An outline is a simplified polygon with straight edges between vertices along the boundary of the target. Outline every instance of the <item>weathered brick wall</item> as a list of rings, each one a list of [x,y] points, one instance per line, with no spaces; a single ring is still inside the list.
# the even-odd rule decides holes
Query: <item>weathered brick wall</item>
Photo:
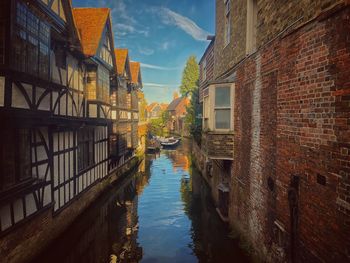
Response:
[[[234,65],[239,61],[245,57],[246,26],[246,12],[247,8],[246,4],[246,0],[231,0],[231,40],[229,44],[225,46],[224,36],[225,24],[225,6],[223,0],[216,0],[216,34],[214,52],[214,77],[216,78]]]
[[[226,159],[229,158],[233,158],[233,153],[234,135],[231,133],[221,133],[211,132],[207,132],[202,134],[202,148],[206,153],[209,157],[213,158],[213,157]],[[222,158],[225,157],[227,158]]]
[[[350,79],[350,10],[348,6],[340,11],[329,12],[319,19],[311,21],[299,29],[273,41],[237,68],[237,76],[235,98],[235,118],[234,165],[231,186],[230,222],[245,235],[259,252],[273,262],[293,260],[307,262],[317,262],[321,260],[328,262],[345,262],[350,260]],[[292,225],[291,207],[294,207],[294,225]],[[299,177],[299,184],[295,185],[293,181],[294,176]]]
[[[202,86],[206,82],[212,80],[213,80],[214,74],[214,43],[210,43],[201,60],[199,64],[200,68],[199,85],[200,86]],[[206,77],[204,80],[203,76],[203,72],[204,68],[203,69],[204,60],[206,64]]]
[[[338,4],[347,2],[349,0],[273,0],[257,0],[258,15],[257,28],[257,47],[264,45],[289,26],[298,26],[317,16],[326,9]],[[215,63],[214,76],[217,78],[240,61],[246,56],[247,3],[247,0],[231,0],[231,41],[225,48],[224,37],[225,19],[224,4],[224,0],[216,0],[216,23],[215,56]]]
[[[283,0],[276,0],[272,1],[268,0],[258,0],[258,17],[257,42],[259,46],[270,40],[287,27],[299,20],[298,24],[301,24],[315,17],[325,10],[332,6],[345,1],[343,0],[291,0],[287,1]]]

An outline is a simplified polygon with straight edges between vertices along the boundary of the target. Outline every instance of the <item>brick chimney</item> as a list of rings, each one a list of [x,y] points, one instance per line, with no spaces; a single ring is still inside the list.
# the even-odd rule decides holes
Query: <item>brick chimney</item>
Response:
[[[179,96],[178,92],[174,92],[173,95],[173,100],[177,99]]]

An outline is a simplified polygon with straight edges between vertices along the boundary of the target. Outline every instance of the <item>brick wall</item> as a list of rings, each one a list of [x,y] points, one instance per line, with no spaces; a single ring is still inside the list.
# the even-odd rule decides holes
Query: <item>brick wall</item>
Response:
[[[205,153],[211,158],[230,159],[234,158],[233,157],[233,153],[234,135],[231,133],[223,133],[207,132],[203,132],[202,135],[202,148]]]
[[[231,0],[231,39],[230,43],[226,47],[224,41],[225,19],[225,6],[223,0],[216,0],[216,34],[214,52],[214,76],[215,78],[219,76],[234,65],[239,61],[245,57],[246,26],[246,12],[247,8],[246,4],[246,0]]]
[[[259,253],[270,261],[336,262],[344,262],[350,259],[350,92],[350,40],[348,36],[350,31],[350,8],[344,8],[340,11],[336,9],[275,40],[238,66],[236,70],[237,74],[235,102],[235,113],[234,166],[231,183],[230,222],[247,237]]]
[[[346,2],[349,0],[273,0],[257,0],[258,17],[257,24],[257,46],[258,48],[274,38],[278,34],[290,26],[296,27],[319,15],[323,11],[337,4]],[[224,1],[220,0],[216,0],[216,18],[215,61],[214,76],[219,77],[238,62],[245,58],[246,54],[247,5],[247,0],[231,0],[231,39],[229,45],[225,46],[224,39],[225,18],[224,13]]]

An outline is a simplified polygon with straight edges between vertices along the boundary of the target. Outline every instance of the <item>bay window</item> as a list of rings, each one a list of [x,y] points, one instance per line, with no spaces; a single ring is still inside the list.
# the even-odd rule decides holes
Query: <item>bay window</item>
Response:
[[[215,87],[215,98],[214,107],[215,125],[215,129],[220,129],[227,130],[231,129],[231,87],[229,86],[224,86],[222,87],[218,86],[220,87]]]
[[[39,76],[47,80],[49,76],[49,57],[50,35],[50,28],[48,24],[41,20],[22,3],[18,2],[16,8],[16,20],[14,28],[15,32],[13,42],[13,65],[17,70],[28,73],[35,76]]]

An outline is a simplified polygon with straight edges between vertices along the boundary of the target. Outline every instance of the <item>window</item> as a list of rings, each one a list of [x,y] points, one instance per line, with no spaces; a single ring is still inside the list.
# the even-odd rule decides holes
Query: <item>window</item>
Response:
[[[225,28],[224,32],[225,46],[226,46],[230,43],[231,25],[231,18],[230,14],[231,9],[230,0],[224,0],[225,8]]]
[[[247,22],[246,43],[246,53],[249,54],[255,51],[256,47],[256,43],[257,25],[257,0],[247,0]]]
[[[109,90],[110,84],[109,75],[109,71],[106,69],[100,66],[98,68],[98,81],[97,98],[98,100],[103,101],[108,103],[109,101]]]
[[[15,32],[13,42],[13,63],[15,68],[20,71],[29,73],[47,79],[49,75],[49,57],[50,35],[50,27],[43,21],[42,21],[23,4],[17,2],[16,21],[14,28]]]
[[[5,62],[5,24],[6,10],[5,6],[6,4],[1,1],[0,6],[0,64],[4,64]]]
[[[81,171],[86,169],[94,165],[94,132],[93,128],[89,127],[81,128],[78,132],[78,171]]]
[[[100,54],[100,58],[102,59],[108,64],[112,66],[113,65],[111,52],[110,43],[108,35],[107,35],[109,31],[106,28],[105,33],[105,37],[104,42],[101,49]]]
[[[31,162],[30,139],[30,130],[26,129],[4,128],[0,132],[1,139],[0,148],[0,190],[6,190],[32,177],[31,170]]]
[[[204,58],[202,66],[202,81],[205,81],[207,76],[206,75],[207,67],[207,63],[206,58]]]
[[[216,87],[215,90],[215,109],[214,107],[215,115],[215,128],[218,129],[231,129],[231,96],[230,87]]]
[[[209,106],[210,108],[209,101],[209,96],[205,96],[203,100],[203,129],[206,130],[209,128]]]

